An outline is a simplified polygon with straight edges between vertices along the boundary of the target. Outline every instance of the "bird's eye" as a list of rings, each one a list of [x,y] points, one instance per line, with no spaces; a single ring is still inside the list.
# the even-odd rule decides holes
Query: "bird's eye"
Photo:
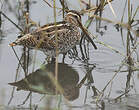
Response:
[[[77,19],[78,19],[78,16],[73,16]]]
[[[19,35],[18,38],[21,38],[22,36],[23,35]]]

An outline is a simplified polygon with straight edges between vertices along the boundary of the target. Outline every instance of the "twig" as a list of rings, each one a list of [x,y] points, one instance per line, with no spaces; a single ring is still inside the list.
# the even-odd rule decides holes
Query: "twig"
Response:
[[[123,96],[129,92],[130,91],[129,88],[126,92],[115,98],[113,99],[116,101]]]
[[[15,23],[6,15],[1,11],[0,12],[7,20],[9,20],[12,24],[16,25],[14,26],[16,27],[22,32],[24,31]]]
[[[47,3],[48,6],[52,8],[54,7],[46,0],[42,0],[46,3]]]
[[[19,63],[21,66],[24,72],[26,72],[18,56],[14,48],[13,49],[13,45],[12,47],[13,51],[16,57],[19,62]]]
[[[14,96],[14,92],[16,87],[13,87],[12,94],[11,92],[11,97],[8,103],[9,106]],[[18,63],[18,66],[16,70],[16,72],[15,83],[17,80],[18,72],[20,65]],[[20,58],[20,60],[21,60],[21,59]]]
[[[29,92],[28,96],[26,98],[23,102],[22,104],[18,105],[19,106],[24,105],[29,98],[32,93],[33,92]]]

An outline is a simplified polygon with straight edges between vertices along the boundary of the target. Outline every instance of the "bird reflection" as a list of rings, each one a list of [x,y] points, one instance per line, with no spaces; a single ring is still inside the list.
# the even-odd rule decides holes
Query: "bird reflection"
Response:
[[[53,82],[49,76],[49,75],[53,75],[55,78],[55,63],[51,63],[43,66],[39,69],[32,73],[31,73],[25,78],[19,81],[11,83],[9,83],[10,85],[18,87],[17,88],[17,90],[23,90],[35,92],[43,94],[48,94],[55,95],[56,93],[56,86]],[[65,92],[62,92],[62,93],[65,98],[71,101],[77,99],[79,95],[79,87],[77,85],[79,80],[79,76],[76,70],[75,70],[70,66],[66,64],[62,63],[58,63],[58,75],[57,80],[58,78],[58,83],[63,90]],[[57,91],[57,94],[60,94],[61,92]]]

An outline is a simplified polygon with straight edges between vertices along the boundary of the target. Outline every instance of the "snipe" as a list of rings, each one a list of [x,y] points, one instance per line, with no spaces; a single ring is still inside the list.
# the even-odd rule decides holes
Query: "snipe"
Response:
[[[30,33],[25,35],[20,38],[19,38],[14,42],[10,44],[10,46],[21,45],[22,45],[29,48],[35,48],[44,52],[50,57],[53,57],[53,59],[56,55],[56,45],[57,47],[59,55],[61,53],[65,53],[76,45],[80,41],[81,35],[80,28],[86,35],[90,40],[89,34],[88,36],[87,30],[82,26],[81,19],[81,17],[79,13],[73,10],[69,10],[63,21],[54,23],[47,24],[41,27]],[[97,48],[93,41],[92,40],[94,48],[97,49]],[[57,37],[57,43],[56,40],[56,35]]]

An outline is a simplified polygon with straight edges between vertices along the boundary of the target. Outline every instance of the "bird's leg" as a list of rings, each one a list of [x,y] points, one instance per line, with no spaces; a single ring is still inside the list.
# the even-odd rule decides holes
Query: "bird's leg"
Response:
[[[65,53],[63,53],[62,63],[64,63],[65,55],[66,57],[67,52]]]
[[[52,56],[51,63],[55,63],[56,62],[56,58],[53,58]]]

